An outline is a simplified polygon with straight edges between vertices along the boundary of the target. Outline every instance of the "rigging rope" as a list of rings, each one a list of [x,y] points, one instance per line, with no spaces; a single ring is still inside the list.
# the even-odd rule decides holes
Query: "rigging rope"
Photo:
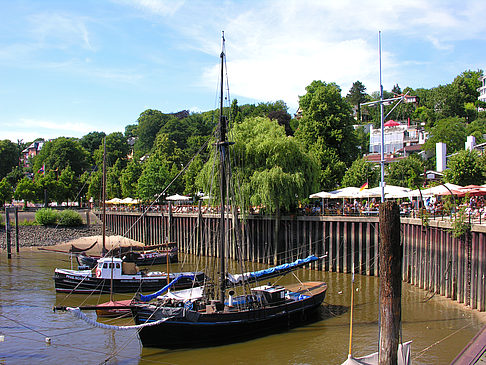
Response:
[[[109,325],[95,321],[87,316],[77,307],[76,308],[68,307],[65,309],[75,316],[75,317],[84,321],[88,324],[94,327],[99,328],[119,331],[124,330],[138,330],[145,327],[154,326],[164,322],[174,317],[169,317],[159,320],[153,322],[136,325],[123,326]]]

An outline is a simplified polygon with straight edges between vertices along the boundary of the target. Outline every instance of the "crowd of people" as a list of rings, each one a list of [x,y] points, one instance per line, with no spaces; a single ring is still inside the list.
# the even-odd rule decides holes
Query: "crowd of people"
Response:
[[[410,217],[419,217],[425,211],[431,217],[442,217],[449,216],[462,209],[472,219],[478,219],[486,222],[486,211],[485,200],[483,196],[474,196],[466,198],[457,198],[456,200],[449,198],[444,199],[440,197],[432,196],[423,199],[423,204],[420,204],[420,198],[398,200],[401,216]],[[300,204],[296,213],[302,215],[334,215],[357,216],[371,216],[378,215],[380,203],[380,198],[372,198],[368,199],[318,199],[306,205]],[[134,212],[147,211],[155,213],[169,213],[169,204],[154,204],[152,205],[111,205],[106,208],[113,211]],[[172,213],[199,213],[199,206],[190,204],[172,204],[171,209]],[[255,206],[249,208],[249,213],[253,215],[265,215],[266,211],[264,207],[260,206]],[[201,207],[201,213],[219,213],[219,207],[215,206],[210,206],[203,204]]]

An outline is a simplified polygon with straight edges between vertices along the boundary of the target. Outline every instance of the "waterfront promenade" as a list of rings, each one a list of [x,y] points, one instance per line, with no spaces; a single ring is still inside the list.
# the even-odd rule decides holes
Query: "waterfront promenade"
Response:
[[[242,257],[244,260],[269,264],[286,262],[312,254],[327,257],[311,266],[317,270],[342,273],[354,273],[371,276],[378,276],[379,223],[377,216],[347,216],[297,215],[277,217],[258,214],[242,217],[235,214],[228,217],[232,231],[227,252],[230,258]],[[436,217],[427,220],[403,217],[401,223],[403,250],[402,278],[413,285],[428,291],[433,295],[440,295],[479,311],[486,311],[486,224],[471,224],[471,235],[461,238],[454,237],[450,219]],[[143,215],[138,212],[108,211],[107,224],[111,231],[148,244],[159,244],[168,240],[177,242],[181,251],[196,255],[217,256],[216,244],[218,239],[215,233],[219,224],[219,215],[215,212],[205,213],[201,210],[173,213],[172,209],[167,212],[151,212]]]

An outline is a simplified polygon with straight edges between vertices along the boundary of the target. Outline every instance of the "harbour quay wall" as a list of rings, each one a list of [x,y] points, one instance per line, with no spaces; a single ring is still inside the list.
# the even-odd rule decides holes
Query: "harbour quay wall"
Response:
[[[363,275],[378,276],[379,222],[377,217],[331,216],[283,216],[278,218],[274,216],[248,215],[243,225],[241,216],[227,215],[226,225],[228,229],[226,255],[231,258],[271,264],[291,261],[312,254],[327,257],[311,264],[312,268],[319,270],[346,273],[354,272]],[[403,256],[402,277],[404,281],[435,294],[441,295],[480,311],[486,311],[486,226],[472,224],[471,237],[462,239],[453,237],[451,222],[444,220],[430,220],[427,225],[423,225],[421,219],[401,218],[401,234],[403,246]],[[180,252],[217,257],[219,236],[220,214],[203,213],[199,211],[186,213],[153,213],[107,212],[106,225],[111,231],[150,245],[160,244],[169,241],[177,241]]]

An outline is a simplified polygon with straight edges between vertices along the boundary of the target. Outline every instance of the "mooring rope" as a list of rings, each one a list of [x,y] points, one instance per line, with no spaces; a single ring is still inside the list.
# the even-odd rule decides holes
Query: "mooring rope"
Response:
[[[94,327],[105,329],[121,331],[124,330],[131,330],[133,329],[138,330],[145,327],[154,326],[164,322],[174,317],[168,317],[163,319],[148,323],[138,325],[122,326],[110,325],[99,322],[88,317],[77,307],[75,308],[71,307],[67,307],[66,310],[73,314],[75,317],[84,321],[88,324]]]

